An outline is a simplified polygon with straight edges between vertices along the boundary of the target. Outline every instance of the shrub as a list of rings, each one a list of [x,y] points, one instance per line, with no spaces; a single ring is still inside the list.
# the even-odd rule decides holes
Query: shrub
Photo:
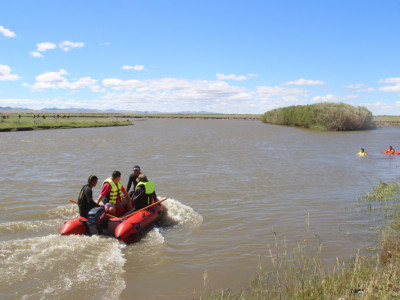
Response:
[[[314,129],[321,129],[331,131],[343,131],[367,129],[374,128],[372,113],[366,108],[361,106],[356,107],[343,103],[317,103],[319,104],[293,106],[275,109],[264,113],[261,118],[262,122],[267,123],[281,125],[296,126]]]

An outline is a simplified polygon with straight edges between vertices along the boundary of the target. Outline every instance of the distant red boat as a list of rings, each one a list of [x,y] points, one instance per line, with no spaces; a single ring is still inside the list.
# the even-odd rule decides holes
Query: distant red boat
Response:
[[[123,242],[128,243],[133,242],[143,230],[147,228],[162,216],[164,208],[161,202],[167,199],[163,199],[142,209],[118,218],[107,216],[103,207],[95,208],[89,212],[88,219],[80,216],[65,223],[61,230],[61,235],[102,235],[111,236]]]
[[[391,155],[389,154],[396,155],[400,155],[400,152],[388,151],[382,151],[382,153],[387,154],[388,154]]]

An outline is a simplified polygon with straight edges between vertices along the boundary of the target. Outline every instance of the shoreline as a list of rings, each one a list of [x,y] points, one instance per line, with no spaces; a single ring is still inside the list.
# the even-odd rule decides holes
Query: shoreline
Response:
[[[134,125],[134,121],[143,121],[147,119],[157,118],[158,119],[164,118],[177,119],[226,120],[259,120],[259,115],[253,115],[204,115],[200,114],[196,115],[190,114],[186,115],[174,114],[134,114],[100,113],[70,113],[66,114],[44,113],[39,114],[29,113],[8,113],[0,112],[0,132],[32,131],[37,130],[59,129],[80,128],[106,127],[121,126],[127,126]]]
[[[240,114],[236,115],[228,114],[155,114],[138,113],[136,114],[106,113],[70,113],[61,115],[49,112],[40,114],[29,113],[3,112],[0,112],[0,132],[32,131],[35,130],[61,129],[80,128],[108,127],[119,126],[127,126],[134,125],[132,121],[143,121],[147,119],[183,119],[206,120],[247,120],[254,121],[261,120],[261,115],[251,114]],[[400,117],[392,116],[375,116],[372,122],[378,126],[400,126]]]

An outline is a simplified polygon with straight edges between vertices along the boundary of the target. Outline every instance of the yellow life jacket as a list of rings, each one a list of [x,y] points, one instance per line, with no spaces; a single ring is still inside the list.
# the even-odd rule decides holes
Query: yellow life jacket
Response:
[[[360,151],[358,154],[360,156],[366,156],[367,154],[365,151],[363,152]]]
[[[139,187],[143,185],[145,188],[145,192],[147,199],[147,204],[150,205],[152,201],[152,196],[155,190],[155,187],[153,182],[151,181],[147,181],[149,182],[139,182],[136,186],[135,190],[139,188]]]
[[[105,183],[109,183],[111,187],[111,191],[110,192],[106,197],[108,201],[108,203],[115,204],[113,205],[117,204],[117,200],[120,200],[118,201],[119,203],[122,196],[122,194],[121,190],[122,186],[120,182],[119,181],[117,185],[113,182],[111,177],[105,180],[104,179],[103,186]]]

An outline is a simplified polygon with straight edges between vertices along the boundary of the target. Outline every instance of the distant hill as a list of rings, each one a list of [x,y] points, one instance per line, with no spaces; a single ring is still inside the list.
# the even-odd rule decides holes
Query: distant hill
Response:
[[[0,105],[0,110],[32,110],[27,108],[9,107],[1,107]]]

